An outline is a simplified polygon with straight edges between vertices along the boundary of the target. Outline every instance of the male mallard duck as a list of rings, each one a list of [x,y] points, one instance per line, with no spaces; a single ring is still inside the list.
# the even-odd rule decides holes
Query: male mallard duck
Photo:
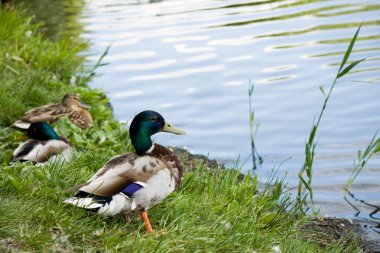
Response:
[[[148,233],[152,230],[146,211],[163,200],[179,186],[182,178],[183,172],[182,164],[173,152],[163,146],[152,142],[151,137],[154,134],[163,131],[178,134],[184,134],[185,132],[167,123],[159,113],[152,111],[143,111],[134,117],[129,129],[130,137],[136,153],[128,153],[116,156],[112,158],[101,168],[90,179],[87,183],[75,187],[76,193],[74,197],[65,200],[66,203],[90,210],[102,215],[111,216],[119,214],[127,215],[133,211],[140,211]]]
[[[73,150],[72,146],[69,141],[65,138],[58,135],[50,125],[44,122],[39,122],[35,123],[32,123],[28,129],[26,134],[31,139],[19,145],[17,149],[14,152],[12,162],[21,161],[19,162],[30,161],[37,164],[44,164],[49,161],[53,161],[62,159],[64,161],[70,161]]]
[[[76,125],[84,129],[88,127],[93,123],[92,117],[88,110],[89,106],[81,101],[77,94],[66,94],[63,99],[61,103],[53,104],[48,104],[31,110],[25,113],[25,115],[21,117],[21,119],[16,121],[14,124],[15,127],[23,129],[27,129],[31,123],[36,122],[48,122],[53,123],[58,121],[62,117],[66,116]]]

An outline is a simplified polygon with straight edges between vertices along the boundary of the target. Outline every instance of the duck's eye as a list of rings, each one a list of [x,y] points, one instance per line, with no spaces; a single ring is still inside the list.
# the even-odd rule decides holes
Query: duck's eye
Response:
[[[153,122],[157,122],[158,121],[158,117],[154,116],[156,117],[152,117],[151,121]]]

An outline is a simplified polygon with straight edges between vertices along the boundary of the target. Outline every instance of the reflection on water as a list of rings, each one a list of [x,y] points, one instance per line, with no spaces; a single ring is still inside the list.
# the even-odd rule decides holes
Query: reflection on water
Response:
[[[12,0],[14,3],[23,5],[26,9],[27,15],[31,16],[35,16],[34,22],[38,22],[43,24],[41,30],[48,36],[52,38],[58,37],[62,34],[77,36],[83,32],[81,23],[79,23],[79,16],[83,8],[84,2],[83,0],[64,0],[66,1],[58,0]]]
[[[192,152],[205,154],[232,164],[240,155],[240,161],[247,161],[243,166],[245,171],[249,170],[250,139],[248,105],[248,79],[255,83],[253,102],[256,118],[260,123],[256,143],[265,162],[259,170],[259,176],[264,179],[273,167],[290,157],[280,168],[279,177],[287,173],[287,180],[292,187],[298,183],[297,174],[303,162],[304,144],[310,130],[313,118],[320,110],[324,99],[318,87],[323,84],[327,90],[333,79],[349,42],[361,21],[363,26],[352,55],[353,59],[369,57],[350,74],[340,81],[333,93],[319,131],[313,184],[316,202],[322,207],[322,212],[331,215],[351,215],[356,212],[343,198],[343,187],[351,173],[357,150],[366,146],[380,125],[379,87],[380,75],[380,0],[348,1],[297,0],[269,1],[227,0],[155,1],[87,0],[81,19],[85,31],[82,37],[91,41],[93,45],[88,52],[90,62],[94,62],[108,46],[113,44],[105,60],[110,64],[99,69],[100,74],[91,85],[103,88],[111,99],[117,119],[130,121],[137,112],[147,109],[158,110],[168,119],[186,130],[188,134],[180,138],[173,138],[168,135],[157,136],[157,141],[167,145],[186,147]],[[359,176],[353,188],[363,200],[376,206],[380,205],[380,156],[375,156]],[[362,206],[361,217],[366,217],[373,211],[367,206]]]
[[[368,228],[375,232],[380,233],[380,205],[375,205],[367,202],[366,200],[357,198],[352,192],[348,192],[348,196],[344,196],[344,200],[355,210],[354,217],[361,217],[361,213],[364,211],[365,212],[364,216],[369,215],[369,217],[376,223],[372,223],[374,224],[368,226]]]

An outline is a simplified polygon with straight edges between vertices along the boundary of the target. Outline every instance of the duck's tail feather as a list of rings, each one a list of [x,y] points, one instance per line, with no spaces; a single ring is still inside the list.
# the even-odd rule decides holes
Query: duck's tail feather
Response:
[[[104,206],[104,204],[100,203],[94,201],[94,199],[90,197],[84,198],[73,197],[65,200],[64,199],[64,203],[69,204],[82,208],[94,211],[96,211],[100,208]]]
[[[122,193],[114,195],[111,197],[105,197],[92,194],[81,191],[79,191],[74,197],[64,200],[64,204],[65,203],[72,205],[92,211],[107,216],[112,216],[123,213],[130,212],[136,208],[136,204],[134,203],[134,199],[131,198]]]
[[[78,207],[91,210],[98,209],[102,207],[106,204],[112,201],[112,197],[105,197],[96,195],[82,191],[78,191],[75,195],[74,197],[64,200],[64,203],[70,204]]]

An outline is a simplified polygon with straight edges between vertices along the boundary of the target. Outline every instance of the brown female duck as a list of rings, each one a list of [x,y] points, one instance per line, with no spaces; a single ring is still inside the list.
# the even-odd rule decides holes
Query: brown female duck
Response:
[[[90,126],[93,122],[92,117],[88,110],[89,106],[83,103],[80,99],[78,95],[74,94],[66,94],[63,99],[61,103],[53,104],[48,104],[31,110],[25,113],[25,115],[15,122],[14,126],[21,129],[28,129],[31,123],[40,122],[48,122],[53,123],[58,121],[62,117],[66,116],[76,125],[84,129]]]

